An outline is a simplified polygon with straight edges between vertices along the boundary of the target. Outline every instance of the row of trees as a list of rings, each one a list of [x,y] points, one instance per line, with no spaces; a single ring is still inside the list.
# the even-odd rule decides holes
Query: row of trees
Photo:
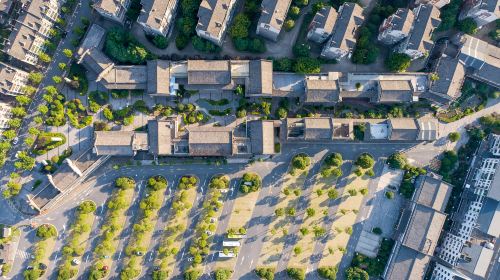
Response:
[[[97,258],[97,260],[92,266],[90,270],[89,279],[95,280],[103,278],[107,275],[109,267],[106,266],[104,260],[110,258],[116,251],[115,240],[119,235],[123,228],[123,222],[120,221],[124,218],[125,211],[131,204],[133,195],[132,195],[135,184],[134,178],[126,177],[120,177],[115,180],[115,189],[111,197],[106,204],[107,208],[107,213],[105,222],[101,230],[101,238],[100,243],[94,248],[94,254]]]
[[[177,191],[173,199],[172,206],[173,213],[171,212],[167,226],[164,231],[164,235],[158,250],[158,258],[160,263],[159,267],[160,269],[153,271],[153,279],[166,279],[170,273],[169,261],[179,252],[179,248],[175,244],[176,240],[180,240],[184,234],[187,220],[185,219],[181,219],[181,214],[186,214],[191,209],[192,205],[190,201],[188,201],[188,190],[192,190],[196,188],[198,180],[195,176],[184,176],[179,180],[178,189],[181,191]]]
[[[163,201],[164,194],[167,187],[167,180],[162,176],[157,176],[149,178],[146,187],[146,193],[142,198],[140,202],[140,207],[141,211],[139,215],[140,219],[132,227],[133,230],[132,235],[125,250],[125,252],[128,257],[128,261],[120,274],[120,278],[123,280],[136,278],[141,273],[141,263],[142,257],[147,250],[150,239],[154,228],[155,222],[158,217],[157,215]]]
[[[209,247],[210,244],[217,226],[218,219],[216,217],[222,206],[220,199],[222,195],[221,190],[229,188],[229,179],[227,175],[216,175],[210,180],[208,194],[207,194],[203,203],[203,208],[198,222],[195,228],[195,235],[189,249],[189,253],[193,258],[192,264],[185,272],[185,278],[187,274],[196,273],[197,269],[197,266],[203,262],[204,257],[208,255],[210,250]]]
[[[71,232],[66,245],[64,246],[62,251],[64,260],[63,264],[58,268],[58,280],[68,280],[77,275],[77,268],[72,267],[72,259],[75,257],[81,257],[83,254],[85,249],[87,238],[91,230],[91,223],[94,219],[94,213],[96,209],[96,204],[92,201],[84,201],[77,207],[75,220],[71,227]]]
[[[43,224],[37,228],[36,235],[39,239],[34,246],[34,251],[32,259],[30,262],[31,269],[27,269],[23,272],[24,278],[32,280],[39,279],[44,274],[47,267],[47,264],[42,263],[46,257],[49,242],[48,244],[49,239],[55,239],[57,236],[57,232],[56,228],[52,225],[48,224]]]

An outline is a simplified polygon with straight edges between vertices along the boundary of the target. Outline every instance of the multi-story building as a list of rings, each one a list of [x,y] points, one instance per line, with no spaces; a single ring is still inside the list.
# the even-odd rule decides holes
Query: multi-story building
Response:
[[[23,90],[27,83],[29,74],[26,72],[17,68],[7,65],[3,63],[0,63],[0,95],[6,95],[15,96],[23,94]]]
[[[137,21],[143,28],[145,32],[150,34],[157,35],[166,36],[171,29],[172,21],[175,16],[175,12],[179,1],[177,0],[141,0],[142,7],[141,12],[137,20]]]
[[[394,280],[423,279],[433,256],[446,218],[444,211],[448,200],[451,194],[452,186],[440,180],[440,178],[432,176],[426,176],[422,178],[419,178],[420,182],[419,186],[416,190],[411,203],[403,212],[396,226],[396,242],[394,246],[382,279]]]
[[[207,40],[219,46],[222,46],[227,28],[232,17],[236,0],[203,0],[200,6],[197,14],[198,18],[198,22],[196,28],[196,32],[198,36]]]
[[[408,36],[413,25],[414,19],[414,15],[412,10],[400,8],[393,14],[383,21],[383,22],[379,28],[379,32],[378,39],[383,44],[391,45],[399,42]]]
[[[417,59],[428,55],[434,46],[432,35],[433,31],[438,27],[441,21],[439,9],[429,3],[425,5],[420,5],[413,10],[415,17],[412,28],[408,37],[397,46],[397,51],[401,53],[405,53],[413,59]]]
[[[445,235],[438,254],[440,264],[435,267],[431,280],[451,280],[456,278],[471,279],[486,278],[490,264],[497,262],[493,258],[496,240],[500,237],[500,200],[500,159],[496,154],[496,144],[500,139],[499,135],[490,135],[480,146],[474,158],[465,182],[459,206],[452,215],[453,219],[450,229]]]
[[[356,44],[357,31],[364,21],[363,9],[357,4],[349,2],[346,2],[339,8],[338,17],[334,26],[332,35],[329,40],[325,45],[321,53],[321,56],[331,59],[339,59],[351,55]]]
[[[59,14],[60,3],[56,0],[34,0],[22,4],[19,15],[14,23],[14,28],[5,44],[4,51],[13,58],[29,65],[35,65],[38,61],[38,54],[45,49],[44,42],[50,39],[50,31],[54,26]]]
[[[424,4],[431,4],[435,6],[440,9],[444,6],[450,3],[450,0],[415,0],[415,5]]]
[[[10,104],[1,100],[0,101],[0,132],[1,132],[9,128],[8,122],[12,117],[11,111],[12,107]]]
[[[273,41],[277,41],[279,35],[286,19],[287,14],[292,1],[293,0],[263,0],[261,6],[261,15],[257,25],[256,34]]]
[[[123,24],[125,18],[125,14],[130,5],[130,0],[97,0],[93,6],[94,9],[103,17],[116,22]]]
[[[462,12],[460,15],[460,19],[470,18],[474,19],[478,26],[481,27],[500,18],[500,0],[468,0],[464,2]]]
[[[332,33],[335,23],[337,19],[338,15],[337,11],[332,7],[324,7],[316,13],[308,28],[307,39],[320,44],[325,42]]]

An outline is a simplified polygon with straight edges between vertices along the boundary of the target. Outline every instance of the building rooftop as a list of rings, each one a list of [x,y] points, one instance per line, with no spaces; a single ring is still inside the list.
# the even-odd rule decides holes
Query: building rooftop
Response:
[[[478,217],[477,224],[479,225],[479,229],[483,232],[489,235],[493,236],[497,238],[500,237],[500,203],[490,198],[485,198],[480,213]]]
[[[110,14],[115,16],[119,14],[121,9],[125,9],[124,4],[125,0],[97,0],[94,5],[95,7],[105,11]]]
[[[409,102],[413,101],[413,88],[410,80],[379,80],[378,82],[380,93],[378,100],[380,102]]]
[[[437,119],[433,118],[421,118],[417,120],[417,122],[419,129],[417,140],[427,141],[431,141],[436,140],[439,136],[439,124]]]
[[[498,87],[500,86],[500,82],[498,78],[500,75],[500,48],[481,40],[466,34],[459,38],[462,44],[458,58],[465,66],[471,68],[471,75]]]
[[[328,33],[332,33],[335,23],[337,19],[338,15],[337,11],[332,7],[331,6],[327,6],[325,7],[324,7],[316,13],[309,27],[309,29],[316,28],[320,28],[324,30],[324,32]]]
[[[493,199],[497,201],[500,201],[500,164],[497,164],[496,167],[495,174],[492,181],[490,188],[487,194],[487,197]]]
[[[178,0],[141,0],[142,7],[141,12],[137,20],[137,21],[145,24],[152,28],[157,30],[161,30],[165,29],[168,23],[168,19],[166,16],[170,11],[174,9]]]
[[[229,6],[232,0],[202,0],[197,14],[198,18],[198,22],[196,28],[197,30],[201,30],[209,33],[212,37],[219,38],[221,37],[223,32],[226,21],[229,20],[230,15],[230,11]]]
[[[337,84],[337,80],[325,79],[306,79],[305,82],[306,85],[305,102],[320,103],[330,103],[339,101],[339,89]]]
[[[194,127],[188,128],[189,146],[189,154],[195,156],[227,156],[232,155],[232,129],[227,127]]]
[[[494,253],[493,249],[486,248],[477,244],[472,244],[469,246],[464,246],[461,253],[465,258],[459,261],[457,267],[465,270],[473,274],[481,277],[485,277],[490,263],[493,257]]]
[[[411,249],[404,246],[401,246],[398,252],[397,252],[385,278],[385,279],[398,280],[419,280],[424,279],[425,274],[429,263],[431,259],[431,257],[427,255],[423,254]]]
[[[9,45],[6,45],[4,49],[6,53],[15,58],[22,61],[26,59],[34,42],[38,39],[40,44],[42,44],[44,40],[34,31],[18,22],[15,25],[14,30],[10,33],[9,40]]]
[[[438,79],[434,81],[431,81],[430,91],[447,96],[451,99],[457,98],[460,94],[460,90],[462,86],[465,75],[465,68],[461,62],[457,59],[443,55],[439,60],[435,71],[438,77]]]
[[[104,39],[106,34],[106,30],[104,28],[97,24],[92,24],[86,33],[85,36],[84,40],[82,42],[78,51],[78,54],[81,55],[87,50],[92,49],[99,49]]]
[[[446,219],[446,215],[442,213],[438,212],[431,208],[417,204],[413,213],[412,213],[406,233],[403,240],[403,245],[417,251],[427,255],[432,256],[436,247],[442,228]]]
[[[287,15],[288,9],[292,0],[263,0],[261,4],[261,15],[258,24],[260,25],[261,23],[270,25],[272,27],[280,31],[285,20]]]
[[[218,85],[222,85],[229,84],[231,80],[230,61],[226,60],[188,60],[188,70],[188,84],[197,84]]]
[[[260,154],[267,155],[275,153],[274,142],[275,135],[274,134],[274,125],[273,121],[258,120],[249,122],[252,154]]]
[[[384,29],[391,28],[389,29],[400,31],[405,34],[409,34],[413,24],[414,20],[414,16],[413,12],[409,9],[402,8],[398,8],[395,13],[390,16],[387,21],[385,26],[381,26],[380,29],[381,33]]]
[[[441,180],[434,178],[430,176],[425,176],[419,188],[417,188],[415,196],[415,202],[419,204],[424,205],[433,209],[437,211],[444,212],[448,200],[451,194],[452,186],[446,183]]]
[[[170,61],[162,60],[152,60],[147,62],[147,93],[155,95],[171,95],[170,86]]]
[[[146,89],[148,80],[147,71],[147,66],[143,65],[135,65],[131,66],[115,66],[104,74],[101,78],[104,82],[105,86],[109,89]]]
[[[177,128],[177,124],[172,120],[148,120],[148,130],[149,152],[154,155],[157,156],[169,155],[172,154],[172,140],[175,136],[175,132]]]
[[[325,139],[332,139],[333,124],[333,120],[330,118],[304,118],[304,124],[305,130],[304,134],[306,139],[314,139],[318,140]]]
[[[409,118],[394,118],[388,120],[390,127],[390,140],[416,140],[418,135],[418,128],[415,119]]]
[[[416,9],[420,8],[416,16],[411,33],[407,42],[407,49],[418,50],[424,53],[429,52],[432,48],[434,43],[432,39],[432,31],[439,26],[440,22],[440,10],[433,5],[429,4],[421,5]]]
[[[356,27],[362,25],[363,21],[364,21],[363,10],[359,5],[349,2],[345,2],[339,9],[339,15],[336,22],[334,27],[332,36],[327,44],[331,47],[340,48],[340,49],[349,50],[354,48],[356,43],[356,33],[355,31]]]
[[[11,66],[0,62],[0,95],[10,95],[15,94],[11,91],[13,91],[13,87],[16,87],[14,79],[16,78],[20,78],[18,74],[19,73],[26,77],[20,80],[19,83],[25,84],[27,81],[27,75],[29,74],[21,70]],[[20,88],[15,91],[21,91],[21,88]]]
[[[247,86],[247,90],[248,94],[260,94],[271,95],[273,90],[273,66],[272,61],[268,60],[250,60],[249,63],[249,82]]]

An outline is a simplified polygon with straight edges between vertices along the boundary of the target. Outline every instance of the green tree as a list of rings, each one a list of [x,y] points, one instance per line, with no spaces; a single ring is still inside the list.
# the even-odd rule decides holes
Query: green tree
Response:
[[[235,16],[232,27],[231,27],[230,31],[230,35],[233,39],[240,38],[247,38],[248,36],[248,31],[251,24],[251,22],[247,15],[243,13],[239,13],[239,14]]]
[[[350,267],[346,270],[345,274],[346,280],[369,280],[369,276],[367,272],[358,267]]]
[[[448,139],[452,142],[455,142],[459,140],[460,138],[460,134],[457,132],[452,132],[448,135]]]
[[[318,270],[317,270],[320,277],[325,279],[332,280],[336,280],[336,276],[338,271],[338,267],[336,266],[326,266],[322,267],[319,267]]]
[[[469,34],[473,35],[474,34],[477,32],[478,28],[476,21],[472,18],[468,17],[458,23],[458,29],[463,32]]]
[[[258,277],[262,278],[260,279],[270,280],[274,280],[275,269],[271,267],[257,267],[255,270],[256,273]]]
[[[231,270],[222,268],[218,268],[220,269],[216,269],[214,275],[216,280],[229,280],[231,278],[232,272]]]
[[[65,70],[67,68],[67,64],[62,62],[60,63],[58,63],[58,68],[61,70]]]
[[[52,79],[54,83],[59,84],[62,82],[62,77],[58,76],[53,76]]]
[[[32,99],[30,97],[22,95],[16,96],[16,100],[20,105],[25,106],[31,103],[32,101]]]
[[[385,60],[385,64],[389,71],[396,72],[404,72],[410,66],[411,60],[410,56],[406,54],[402,53],[392,52],[388,57],[386,61]]]
[[[70,58],[74,55],[73,54],[72,50],[68,49],[65,49],[64,48],[63,53],[66,57]]]
[[[289,31],[293,29],[295,25],[295,21],[292,19],[288,19],[284,21],[283,27],[285,31]]]
[[[362,153],[357,159],[355,163],[356,165],[361,167],[365,169],[373,167],[373,166],[375,162],[373,158],[370,154],[366,153]]]
[[[32,84],[36,86],[40,84],[44,77],[44,74],[43,74],[39,72],[30,72],[28,76],[28,81]]]
[[[300,268],[290,267],[292,268],[287,268],[287,273],[288,277],[289,277],[293,280],[305,280],[305,273],[304,269]]]
[[[40,52],[38,55],[39,60],[45,63],[50,63],[52,61],[51,57],[47,54],[43,52]]]
[[[302,57],[297,59],[295,63],[293,64],[293,68],[294,72],[304,74],[312,74],[319,73],[320,71],[321,64],[319,60],[315,58],[306,57]]]
[[[404,169],[407,164],[408,164],[406,155],[400,152],[395,152],[388,157],[387,162],[390,167],[394,169]]]
[[[44,240],[48,239],[49,238],[57,236],[57,232],[56,228],[52,225],[48,224],[41,224],[37,229],[36,236]]]

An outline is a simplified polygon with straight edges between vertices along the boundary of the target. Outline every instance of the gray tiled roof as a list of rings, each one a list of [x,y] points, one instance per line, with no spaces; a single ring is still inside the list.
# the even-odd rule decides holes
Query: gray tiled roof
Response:
[[[468,260],[459,259],[457,266],[458,267],[478,276],[483,277],[480,279],[485,279],[486,273],[493,257],[494,253],[493,249],[486,248],[478,244],[473,243],[469,245],[464,246],[461,252]]]
[[[94,134],[94,147],[98,155],[107,155],[126,156],[130,156],[134,155],[133,144],[134,135],[134,131],[95,131]]]
[[[152,60],[147,62],[147,94],[164,95],[170,95],[170,61],[162,60]]]
[[[196,29],[208,32],[214,37],[219,38],[222,36],[223,28],[230,16],[230,11],[229,7],[231,0],[202,0],[197,14],[198,18]]]
[[[389,119],[390,127],[391,128],[390,133],[390,140],[408,140],[406,141],[416,140],[418,135],[418,128],[415,120],[411,118],[395,118],[393,119]]]
[[[226,60],[188,60],[188,83],[191,84],[222,85],[229,84],[231,81],[231,75],[230,62]]]
[[[166,15],[170,13],[174,9],[176,5],[178,0],[141,0],[142,8],[141,12],[137,20],[138,22],[143,23],[154,29],[159,30],[162,32],[167,28],[167,19]]]
[[[337,19],[338,15],[337,11],[332,7],[331,6],[328,6],[324,7],[316,13],[311,23],[309,28],[320,28],[324,29],[324,32],[331,34],[333,31],[334,26]]]
[[[417,189],[415,197],[415,202],[419,204],[424,205],[433,209],[437,211],[444,212],[445,209],[452,190],[452,186],[446,183],[441,180],[434,178],[430,176],[425,176],[419,188]]]
[[[262,12],[257,25],[263,24],[267,24],[278,30],[281,30],[283,24],[286,18],[288,10],[292,0],[263,0],[261,4],[261,8]]]
[[[147,73],[147,66],[143,65],[133,65],[131,66],[115,66],[103,75],[101,80],[106,88],[111,89],[146,89],[148,80]]]
[[[228,156],[232,155],[232,129],[227,127],[194,127],[192,128],[188,128],[189,146],[189,154],[193,156]]]
[[[494,200],[490,198],[485,198],[479,215],[477,221],[478,226],[479,224],[479,229],[483,232],[496,237],[500,237],[500,202]]]
[[[413,88],[411,82],[408,80],[379,80],[378,83],[380,91],[379,102],[411,102],[413,99]]]
[[[339,101],[339,89],[337,84],[337,80],[320,80],[306,79],[305,81],[306,85],[305,102],[318,103],[333,103]]]
[[[432,39],[432,31],[437,28],[441,21],[439,17],[440,11],[433,5],[430,4],[420,5],[420,10],[416,16],[410,36],[408,38],[407,45],[407,49],[418,50],[422,52],[428,52],[431,50],[434,43]]]
[[[170,120],[148,120],[148,131],[149,151],[151,154],[159,156],[168,155],[172,154],[172,139],[174,136],[176,127],[175,126],[175,122]]]
[[[419,280],[424,279],[425,274],[429,263],[431,259],[431,257],[420,253],[409,248],[401,246],[399,250],[394,257],[394,259],[387,273],[385,279],[396,280]]]
[[[446,215],[431,208],[417,204],[412,215],[403,241],[403,245],[427,255],[432,256],[436,247],[442,228],[446,219]]]
[[[10,45],[5,47],[4,49],[6,53],[15,58],[20,60],[24,60],[28,54],[30,49],[34,42],[36,37],[38,37],[35,31],[19,23],[15,23],[15,29],[10,33],[9,39]]]
[[[304,130],[305,139],[324,140],[330,140],[334,137],[332,136],[333,130],[333,120],[330,118],[304,118],[305,132]]]
[[[273,121],[257,120],[249,122],[251,143],[252,154],[260,154],[267,155],[275,153],[274,148],[274,126]]]
[[[247,90],[249,94],[264,94],[268,95],[272,94],[273,86],[273,66],[272,61],[268,60],[250,60],[249,63],[249,83],[247,86]]]
[[[391,25],[391,29],[400,31],[405,34],[409,34],[414,20],[414,15],[412,11],[408,9],[400,8],[390,17],[391,20],[389,24]]]
[[[456,98],[460,95],[460,91],[465,75],[465,69],[458,59],[446,56],[442,56],[439,60],[435,71],[439,79],[431,82],[430,91],[440,94],[449,96],[452,99]]]
[[[0,0],[0,12],[7,13],[10,9],[14,1],[12,0]]]
[[[354,32],[356,26],[361,26],[364,20],[363,9],[359,5],[349,2],[345,2],[339,10],[339,15],[333,29],[333,34],[328,42],[328,46],[342,49],[347,50],[353,49],[356,43],[356,38],[357,32]]]

